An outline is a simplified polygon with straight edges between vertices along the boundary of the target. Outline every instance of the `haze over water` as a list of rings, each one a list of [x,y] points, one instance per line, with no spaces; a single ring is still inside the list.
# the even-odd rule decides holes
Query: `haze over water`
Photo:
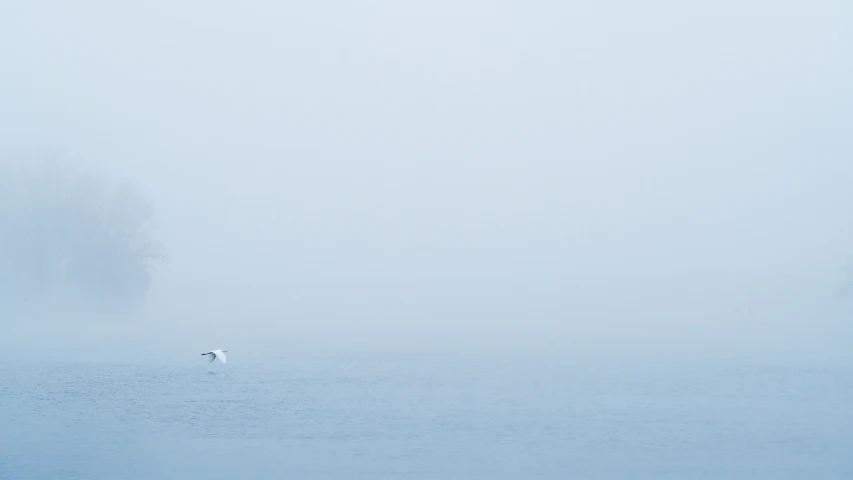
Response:
[[[590,2],[338,2],[300,5],[258,0],[240,3],[154,0],[137,6],[95,1],[6,0],[0,8],[0,478],[378,478],[843,478],[850,475],[851,313],[848,267],[853,246],[851,8],[846,2]],[[230,351],[228,365],[208,364],[199,354],[217,347]],[[147,260],[168,256],[148,278]]]

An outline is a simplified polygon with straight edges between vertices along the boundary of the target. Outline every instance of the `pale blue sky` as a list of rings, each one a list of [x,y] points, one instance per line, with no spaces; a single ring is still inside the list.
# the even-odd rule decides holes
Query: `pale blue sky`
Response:
[[[571,345],[601,338],[689,345],[749,345],[767,340],[769,350],[785,352],[792,337],[815,347],[837,336],[845,314],[837,293],[841,265],[853,251],[852,84],[853,7],[845,1],[590,2],[394,2],[177,2],[157,0],[132,5],[115,2],[12,0],[0,4],[0,146],[12,158],[58,148],[79,165],[133,178],[156,203],[161,233],[174,258],[152,294],[151,315],[194,337],[204,322],[245,343],[286,336],[342,344],[354,338],[404,344],[492,341]],[[744,320],[746,297],[761,304]]]

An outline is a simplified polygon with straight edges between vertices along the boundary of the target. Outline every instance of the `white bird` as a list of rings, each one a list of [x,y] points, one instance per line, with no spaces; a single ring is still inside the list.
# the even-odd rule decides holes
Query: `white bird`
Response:
[[[220,363],[226,364],[226,354],[227,350],[224,351],[220,349],[216,349],[202,354],[200,355],[209,355],[209,362],[213,362],[217,358],[222,362]]]

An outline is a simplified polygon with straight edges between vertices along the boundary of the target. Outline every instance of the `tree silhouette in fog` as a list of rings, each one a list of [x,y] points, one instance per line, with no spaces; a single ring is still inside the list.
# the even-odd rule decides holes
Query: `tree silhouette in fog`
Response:
[[[0,165],[0,300],[6,308],[56,295],[105,304],[130,306],[144,300],[156,266],[166,259],[165,251],[152,234],[153,209],[128,182],[113,184],[91,174],[71,171],[48,165],[18,168]]]

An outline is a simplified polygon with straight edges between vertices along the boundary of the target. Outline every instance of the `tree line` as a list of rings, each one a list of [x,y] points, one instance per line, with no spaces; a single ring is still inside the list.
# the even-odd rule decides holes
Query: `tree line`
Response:
[[[56,295],[96,303],[127,306],[136,305],[143,301],[149,289],[156,267],[167,259],[165,249],[155,238],[153,227],[154,214],[152,207],[136,190],[131,182],[111,182],[92,174],[43,163],[38,165],[0,165],[0,307],[12,308]]]

